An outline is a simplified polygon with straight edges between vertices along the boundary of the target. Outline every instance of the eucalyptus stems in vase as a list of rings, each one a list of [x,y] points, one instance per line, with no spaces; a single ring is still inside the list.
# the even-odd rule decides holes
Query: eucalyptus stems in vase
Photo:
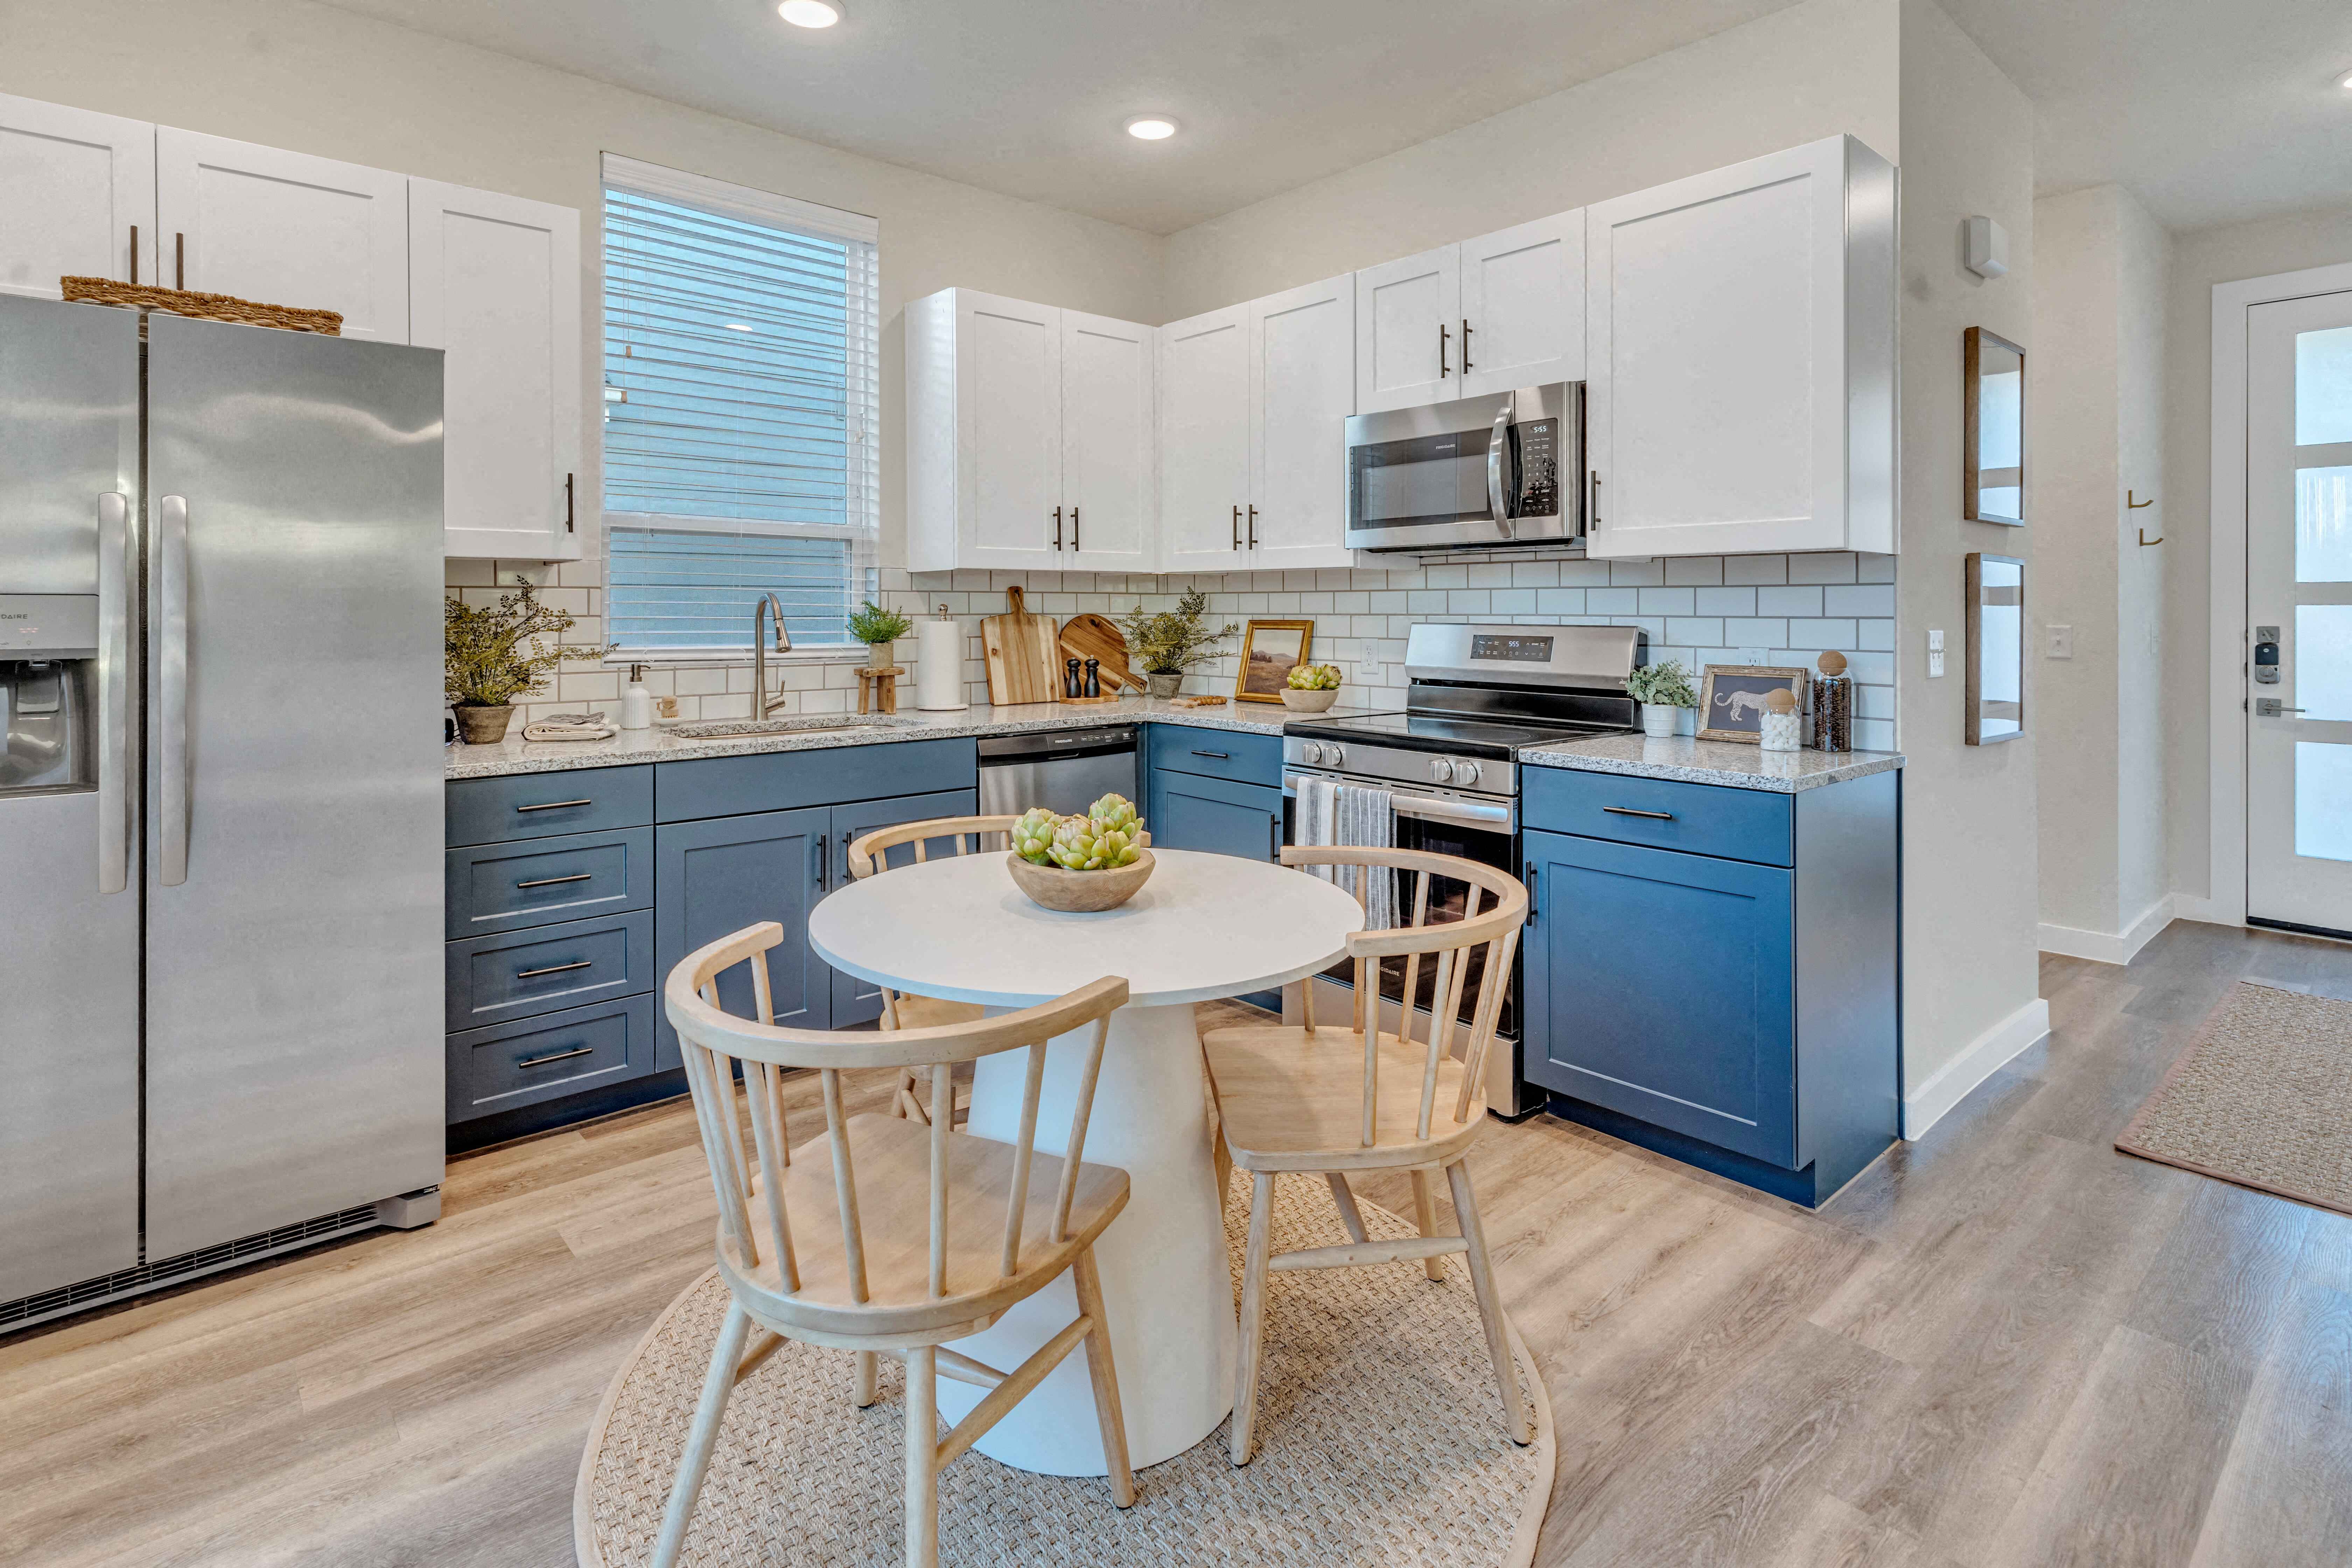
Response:
[[[1128,643],[1131,660],[1145,670],[1150,695],[1156,698],[1173,698],[1185,673],[1217,658],[1218,646],[1240,629],[1237,623],[1229,623],[1212,632],[1206,624],[1209,604],[1206,593],[1197,588],[1185,593],[1175,610],[1147,613],[1139,602],[1129,616],[1117,622]]]

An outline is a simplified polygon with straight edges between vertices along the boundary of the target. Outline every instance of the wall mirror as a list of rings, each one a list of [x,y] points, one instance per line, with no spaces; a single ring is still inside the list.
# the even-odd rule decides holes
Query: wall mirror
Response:
[[[1966,556],[1965,744],[1982,745],[2020,738],[2023,734],[2024,601],[2022,560],[1977,552]]]
[[[2024,354],[2021,348],[1983,329],[1971,326],[1964,333],[1965,405],[1963,514],[1969,521],[2021,526],[2023,479],[2022,430]]]

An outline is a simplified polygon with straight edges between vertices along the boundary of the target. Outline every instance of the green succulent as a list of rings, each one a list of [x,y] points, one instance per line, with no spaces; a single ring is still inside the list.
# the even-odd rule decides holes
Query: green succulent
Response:
[[[1290,689],[1307,691],[1338,689],[1342,681],[1339,666],[1302,664],[1293,667],[1286,679]]]
[[[1092,870],[1114,868],[1133,863],[1139,857],[1131,835],[1119,829],[1102,826],[1087,817],[1065,816],[1055,827],[1049,853],[1053,863],[1068,870]]]
[[[1092,804],[1088,812],[1088,818],[1101,828],[1114,829],[1124,833],[1132,838],[1139,827],[1139,819],[1132,803],[1121,795],[1111,793],[1104,795]]]
[[[1063,819],[1045,807],[1032,807],[1021,816],[1012,831],[1012,844],[1014,851],[1026,860],[1042,865],[1050,864],[1050,851],[1057,826]]]

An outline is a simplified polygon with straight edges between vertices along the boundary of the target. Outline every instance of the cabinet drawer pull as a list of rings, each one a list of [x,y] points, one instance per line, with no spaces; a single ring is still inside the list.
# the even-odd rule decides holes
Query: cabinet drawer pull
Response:
[[[1230,760],[1230,753],[1220,752],[1193,749],[1190,753],[1195,756],[1220,760]]]
[[[520,889],[593,879],[593,873],[580,873],[564,876],[518,881],[514,886]]]
[[[1666,821],[1675,820],[1675,814],[1610,805],[1601,808],[1607,813],[1642,818]]]
[[[518,979],[528,978],[593,967],[593,962],[585,960],[517,972],[514,978]]]
[[[593,805],[593,799],[582,799],[527,805],[518,805],[513,808],[519,813],[530,813],[553,809],[560,809]]]
[[[520,1060],[515,1064],[518,1068],[532,1068],[578,1057],[593,1054],[593,1047],[584,1046],[562,1051]]]

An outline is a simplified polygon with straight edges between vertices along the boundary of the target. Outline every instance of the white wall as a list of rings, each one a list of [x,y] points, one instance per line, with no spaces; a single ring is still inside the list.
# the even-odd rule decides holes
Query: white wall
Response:
[[[2167,444],[2169,494],[2163,504],[2168,564],[2164,674],[2167,780],[2173,874],[2178,889],[2195,897],[2211,897],[2209,769],[2211,326],[2213,284],[2352,261],[2352,205],[2347,208],[2176,235],[2168,294]]]
[[[1840,132],[1849,132],[1899,163],[1895,0],[1804,0],[1787,9],[1186,229],[1169,237],[1164,320],[1178,319]]]
[[[2022,94],[1929,0],[1903,0],[1901,52],[1902,185],[1902,521],[1896,671],[1900,743],[1909,760],[1904,777],[1905,1068],[1906,1131],[1915,1135],[2000,1063],[2047,1031],[2038,987],[2035,754],[2040,733],[2034,663],[2027,664],[2027,738],[1987,748],[1962,744],[1963,555],[1971,550],[2034,558],[2033,531],[1961,521],[1961,332],[1979,324],[2032,351],[2030,308],[2034,258],[2031,108]],[[1990,215],[2011,234],[2011,273],[1986,283],[1961,266],[1961,224],[1972,214]],[[1927,679],[1924,632],[1942,627],[1952,656],[1944,679]],[[2028,565],[2028,616],[2034,615],[2039,577]]]

